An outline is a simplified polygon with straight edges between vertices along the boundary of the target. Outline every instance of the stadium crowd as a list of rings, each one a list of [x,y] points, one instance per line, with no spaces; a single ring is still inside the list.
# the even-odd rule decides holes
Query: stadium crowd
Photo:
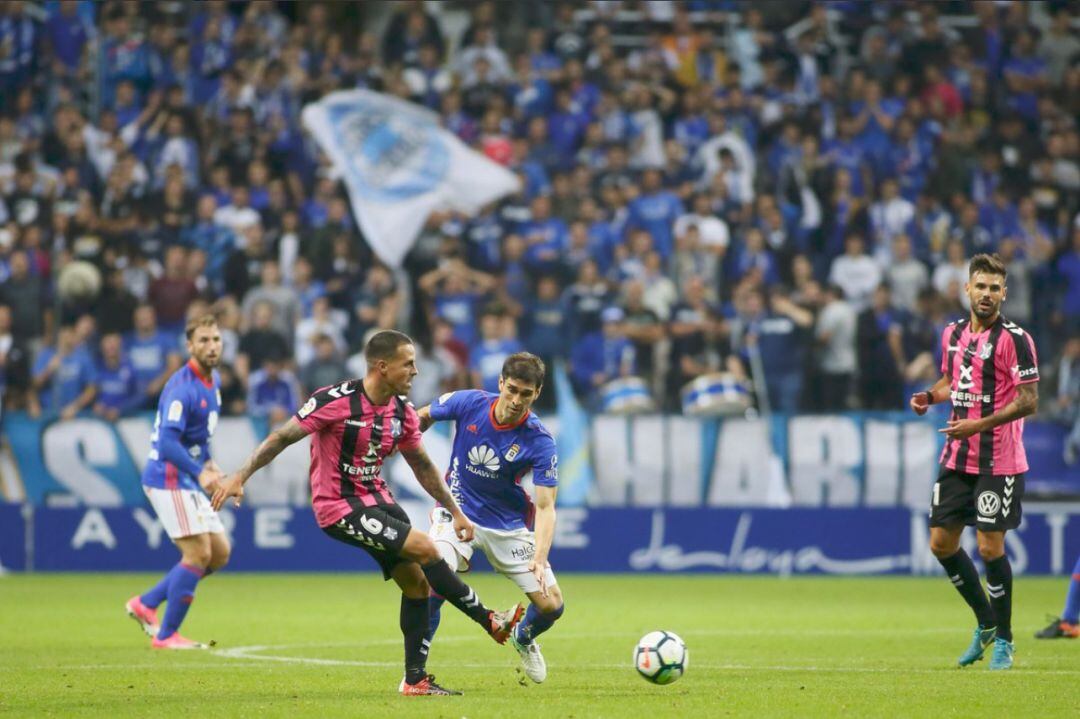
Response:
[[[757,387],[758,401],[783,412],[903,408],[908,392],[940,377],[940,329],[965,312],[966,259],[976,252],[999,252],[1009,266],[1007,316],[1034,334],[1043,368],[1044,416],[1075,426],[1066,454],[1080,452],[1080,17],[1068,3],[981,2],[867,3],[618,2],[386,4],[385,26],[362,15],[373,8],[324,3],[124,2],[0,3],[0,364],[7,408],[109,417],[148,408],[180,358],[185,317],[213,310],[224,333],[223,395],[228,411],[286,417],[306,391],[362,372],[361,347],[372,328],[399,327],[419,338],[418,403],[465,384],[492,388],[505,355],[522,348],[566,364],[578,396],[598,408],[611,381],[634,376],[662,408],[679,411],[679,390],[695,377],[716,372]],[[380,90],[431,107],[460,139],[521,175],[524,191],[473,216],[434,215],[401,271],[382,266],[365,243],[340,183],[299,122],[303,105],[339,88]],[[75,262],[98,268],[102,288],[92,302],[80,294],[88,273],[72,271],[69,293],[58,279]]]

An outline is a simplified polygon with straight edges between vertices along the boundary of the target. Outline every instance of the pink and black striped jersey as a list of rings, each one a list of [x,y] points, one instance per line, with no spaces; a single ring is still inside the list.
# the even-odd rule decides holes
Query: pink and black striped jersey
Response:
[[[311,453],[310,476],[313,508],[320,528],[331,525],[355,510],[370,506],[394,504],[395,500],[381,473],[384,460],[398,449],[413,449],[421,445],[418,414],[404,399],[395,396],[386,405],[375,405],[366,394],[360,378],[317,390],[294,416],[304,430],[311,434]]]
[[[942,373],[949,377],[953,419],[975,419],[991,415],[1014,400],[1019,385],[1039,381],[1036,350],[1032,338],[1018,326],[999,315],[998,319],[989,327],[980,332],[972,332],[969,319],[960,320],[946,327],[942,336]],[[940,460],[943,466],[962,472],[981,475],[1005,475],[1026,472],[1028,468],[1022,437],[1024,419],[1020,418],[962,440],[947,439]]]

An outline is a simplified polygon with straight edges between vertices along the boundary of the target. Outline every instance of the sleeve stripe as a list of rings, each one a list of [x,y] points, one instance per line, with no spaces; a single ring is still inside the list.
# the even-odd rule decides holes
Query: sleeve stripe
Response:
[[[1032,366],[1033,362],[1033,354],[1028,343],[1032,341],[1029,335],[1025,332],[1021,335],[1015,335],[1010,332],[1009,334],[1014,345],[1018,365],[1021,369]]]

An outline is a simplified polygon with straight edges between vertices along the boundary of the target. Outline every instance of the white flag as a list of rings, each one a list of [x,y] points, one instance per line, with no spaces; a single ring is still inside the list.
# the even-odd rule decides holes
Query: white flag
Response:
[[[357,220],[370,246],[382,261],[393,267],[399,267],[432,211],[450,209],[473,215],[484,205],[519,190],[520,182],[512,172],[470,148],[438,124],[438,116],[426,109],[392,96],[364,90],[334,92],[304,108],[301,119],[344,179]]]

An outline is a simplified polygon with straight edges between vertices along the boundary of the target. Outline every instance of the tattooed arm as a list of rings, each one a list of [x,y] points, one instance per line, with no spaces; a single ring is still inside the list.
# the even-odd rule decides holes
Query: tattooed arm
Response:
[[[427,493],[432,497],[453,516],[455,532],[465,541],[472,540],[473,532],[472,523],[462,512],[436,467],[421,444],[412,449],[403,449],[402,454],[412,469],[418,481]]]
[[[418,410],[417,412],[419,419],[419,428],[421,433],[425,432],[437,421],[430,415],[430,405],[426,405]]]
[[[974,434],[985,431],[989,431],[998,426],[1027,416],[1036,412],[1038,408],[1038,391],[1036,382],[1030,382],[1018,386],[1016,397],[998,411],[986,417],[974,419],[959,419],[948,422],[945,428],[938,431],[953,439],[964,439]]]
[[[228,477],[215,491],[211,500],[214,510],[219,510],[229,496],[235,497],[235,505],[239,506],[243,497],[243,487],[252,474],[269,463],[285,448],[303,438],[307,433],[294,417],[271,433],[256,449],[238,471]]]

